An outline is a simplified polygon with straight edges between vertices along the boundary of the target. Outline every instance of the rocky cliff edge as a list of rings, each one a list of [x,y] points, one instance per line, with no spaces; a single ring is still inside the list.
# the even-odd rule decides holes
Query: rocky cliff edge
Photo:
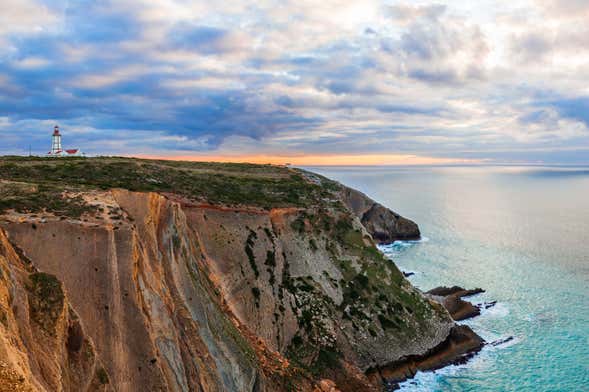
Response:
[[[0,390],[131,391],[276,391],[381,390],[388,374],[426,359],[451,345],[457,328],[446,310],[413,287],[396,267],[377,250],[374,243],[419,236],[417,226],[356,191],[307,172],[270,166],[172,163],[123,159],[44,161],[46,160],[0,160],[1,261],[0,298]]]

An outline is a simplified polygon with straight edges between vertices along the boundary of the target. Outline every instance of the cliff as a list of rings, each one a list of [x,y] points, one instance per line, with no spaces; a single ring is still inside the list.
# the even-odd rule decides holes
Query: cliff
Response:
[[[360,220],[363,225],[371,234],[373,239],[379,243],[390,243],[399,240],[419,240],[421,235],[417,224],[409,219],[405,218],[376,202],[364,194],[356,190],[343,186],[340,191],[341,199],[348,207]]]
[[[375,242],[420,236],[416,225],[357,192],[312,173],[275,166],[172,162],[109,158],[55,160],[6,158],[0,160],[0,229],[2,273],[0,281],[1,310],[0,337],[0,389],[35,390],[198,391],[381,390],[379,369],[398,368],[447,346],[457,330],[447,310],[411,286],[399,270],[376,249]]]
[[[82,327],[79,316],[65,297],[62,284],[54,275],[39,272],[35,266],[12,246],[3,230],[0,231],[0,390],[7,391],[106,390],[109,380],[101,360],[96,354],[95,347]]]

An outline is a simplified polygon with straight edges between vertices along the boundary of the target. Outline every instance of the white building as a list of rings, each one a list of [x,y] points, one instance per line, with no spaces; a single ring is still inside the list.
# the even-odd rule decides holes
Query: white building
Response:
[[[61,140],[61,136],[58,125],[54,126],[54,131],[52,135],[52,142],[51,151],[47,153],[47,157],[66,157],[79,156],[83,156],[83,153],[78,149],[65,149],[67,150],[62,149]]]

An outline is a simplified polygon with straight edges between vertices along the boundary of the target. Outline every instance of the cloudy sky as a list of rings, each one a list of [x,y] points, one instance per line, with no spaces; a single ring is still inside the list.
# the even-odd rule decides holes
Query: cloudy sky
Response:
[[[53,124],[62,126],[64,147],[80,147],[88,153],[207,159],[290,161],[296,163],[447,163],[456,162],[589,164],[589,0],[492,0],[432,2],[427,1],[327,0],[196,1],[174,0],[0,0],[0,154],[28,154],[29,144],[36,154],[48,152]]]

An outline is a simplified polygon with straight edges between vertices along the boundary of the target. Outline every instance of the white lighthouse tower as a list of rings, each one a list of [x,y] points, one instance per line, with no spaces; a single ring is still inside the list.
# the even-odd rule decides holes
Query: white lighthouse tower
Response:
[[[61,155],[62,151],[61,140],[61,135],[59,131],[59,127],[57,124],[54,128],[54,131],[52,137],[52,145],[50,154],[56,156],[57,156]]]
[[[48,157],[66,157],[85,156],[79,149],[67,149],[63,150],[61,142],[61,135],[58,124],[56,125],[53,132],[52,137],[52,141],[51,150],[47,154]]]

